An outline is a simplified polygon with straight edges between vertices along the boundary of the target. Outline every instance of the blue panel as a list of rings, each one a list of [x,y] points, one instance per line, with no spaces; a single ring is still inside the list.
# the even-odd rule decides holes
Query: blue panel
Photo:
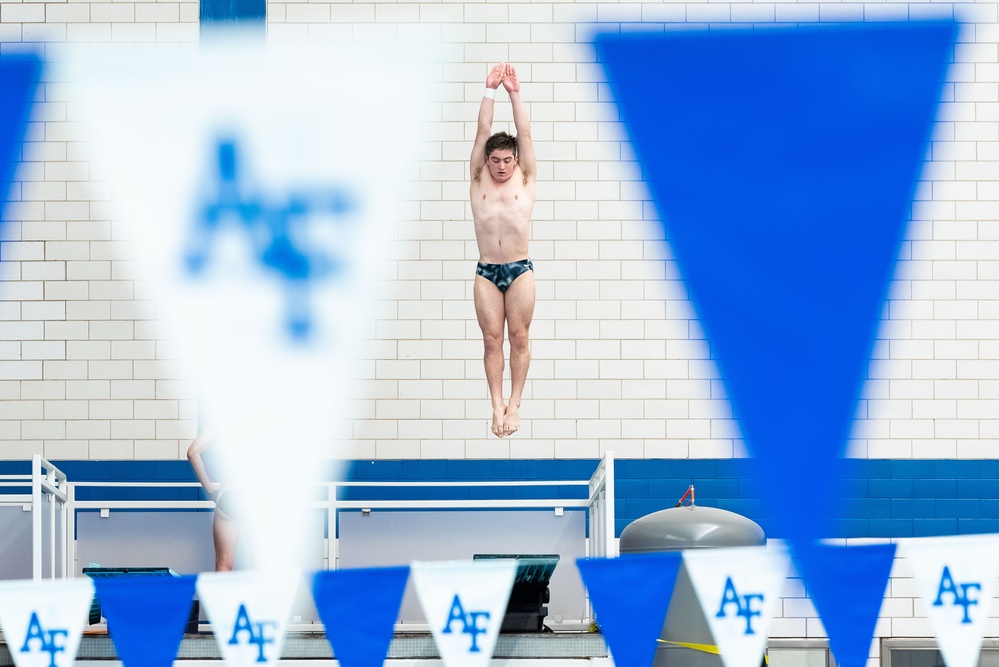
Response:
[[[907,498],[912,496],[912,479],[869,479],[867,485],[867,492],[871,497],[888,498],[896,498],[900,497]]]
[[[910,519],[931,518],[935,516],[935,500],[923,499],[911,498],[913,499],[893,499],[891,502],[891,513],[894,518]]]
[[[999,533],[999,518],[990,518],[986,519],[960,519],[957,521],[959,534],[992,534]]]
[[[704,479],[695,484],[695,498],[699,504],[714,505],[724,499],[737,498],[740,496],[740,484],[739,480],[733,479]]]
[[[615,479],[644,478],[672,479],[685,476],[681,471],[685,461],[665,459],[657,459],[653,460],[619,460],[615,462]]]
[[[512,487],[513,497],[516,499],[533,499],[558,498],[558,488],[554,486],[538,486],[540,487],[530,486],[526,487],[522,486]]]
[[[914,497],[943,498],[955,497],[958,482],[954,479],[914,479],[912,482],[912,494]]]
[[[648,481],[648,497],[653,498],[661,499],[665,502],[668,501],[677,502],[686,490],[687,486],[674,478],[650,478]],[[616,485],[620,484],[622,480],[619,476],[615,482]],[[619,497],[622,494],[618,492]]]
[[[450,479],[475,480],[502,480],[506,479],[503,470],[499,467],[500,461],[484,460],[453,460],[448,462],[448,471]]]
[[[855,518],[892,518],[892,504],[890,499],[882,498],[856,498],[847,501],[846,509],[843,513],[844,517]]]
[[[991,493],[983,495],[980,501],[980,506],[981,516],[985,518],[990,518],[999,519],[999,487],[992,487]]]
[[[960,498],[988,498],[996,495],[999,490],[999,479],[991,478],[963,478],[958,481],[956,486],[955,497]]]
[[[443,481],[448,479],[447,462],[444,460],[438,460],[411,460],[402,462],[403,479],[408,480]]]
[[[502,475],[510,479],[527,481],[538,480],[546,480],[545,476],[540,471],[539,462],[534,460],[512,460],[508,462],[504,462]]]
[[[829,538],[840,538],[870,535],[869,521],[865,518],[837,518],[833,523],[830,532]]]
[[[159,481],[197,481],[196,477],[191,466],[187,460],[182,461],[156,461],[155,480]]]
[[[258,28],[262,34],[266,20],[266,0],[200,0],[200,7],[199,16],[202,27],[207,27],[212,29],[223,28]]]
[[[557,495],[554,497],[565,499],[586,499],[588,496],[588,488],[583,486],[565,486],[561,485],[557,487]]]
[[[954,519],[923,519],[913,522],[913,537],[947,536],[957,534],[958,530],[958,522]]]
[[[361,481],[368,480],[403,479],[403,461],[355,461],[349,470],[346,479]]]
[[[0,474],[9,475],[25,475],[31,473],[31,461],[0,461]]]
[[[649,479],[617,479],[615,482],[615,491],[617,497],[637,499],[645,499],[656,496],[650,496]]]
[[[466,487],[443,487],[434,490],[434,497],[443,500],[465,500],[474,498],[473,489]]]
[[[571,460],[549,460],[537,461],[539,479],[546,479],[550,480],[563,479],[588,480],[597,468],[599,461],[595,459],[573,459]]]
[[[849,459],[844,462],[843,470],[846,477],[854,479],[883,478],[889,478],[891,475],[891,461],[886,459]]]
[[[727,466],[723,466],[719,460],[709,459],[692,459],[686,461],[683,470],[685,477],[689,477],[690,484],[694,484],[695,488],[700,480],[716,479],[719,475],[720,470],[727,468]]]
[[[934,502],[936,518],[960,518],[975,519],[982,518],[981,509],[981,502],[976,499],[953,499],[944,495]]]
[[[890,463],[891,477],[898,479],[921,479],[934,478],[936,475],[936,462],[932,460],[892,460]]]
[[[54,465],[66,473],[68,479],[74,481],[106,481],[115,480],[111,473],[111,466],[109,461],[52,461]]]
[[[897,538],[914,537],[913,528],[914,522],[910,519],[869,519],[868,524],[869,536],[888,536]]]
[[[155,479],[157,475],[156,464],[154,461],[112,461],[110,464],[110,473],[113,479],[121,481],[137,481]]]
[[[978,477],[980,474],[980,462],[976,460],[938,460],[934,462],[935,471],[934,476],[938,478],[955,478],[959,479],[965,476]]]

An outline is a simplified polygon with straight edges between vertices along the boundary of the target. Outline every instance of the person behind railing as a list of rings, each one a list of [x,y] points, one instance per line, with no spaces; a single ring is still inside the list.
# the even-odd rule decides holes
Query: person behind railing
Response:
[[[216,505],[213,521],[213,538],[215,553],[215,571],[231,571],[234,565],[239,529],[238,521],[233,517],[230,499],[224,492],[222,484],[211,479],[203,454],[211,443],[211,438],[202,433],[192,441],[188,449],[187,457],[197,478]]]

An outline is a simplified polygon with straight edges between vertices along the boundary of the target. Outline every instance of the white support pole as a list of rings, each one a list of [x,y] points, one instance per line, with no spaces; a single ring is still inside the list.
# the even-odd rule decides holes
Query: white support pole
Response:
[[[604,492],[606,497],[603,506],[606,527],[604,535],[605,541],[604,552],[606,557],[613,558],[619,556],[615,536],[615,493],[614,482],[615,476],[613,452],[607,451],[604,458],[605,472]]]
[[[31,491],[32,547],[32,578],[37,581],[42,579],[42,526],[41,503],[42,491],[41,456],[36,454],[32,456]]]
[[[76,568],[76,547],[75,524],[76,519],[75,502],[75,484],[67,483],[66,488],[67,501],[65,505],[65,510],[64,529],[65,537],[64,562],[63,566],[64,572],[64,578],[69,578],[71,570],[75,578]]]
[[[58,502],[56,495],[51,493],[46,496],[49,504],[49,579],[56,579],[56,568],[57,550],[58,544],[56,540],[56,510]],[[55,483],[54,474],[50,471],[48,477],[53,484]]]
[[[334,570],[338,569],[339,564],[338,560],[339,556],[339,541],[336,532],[337,528],[338,510],[337,506],[338,490],[338,485],[334,483],[328,485],[327,513],[328,555],[328,570]]]

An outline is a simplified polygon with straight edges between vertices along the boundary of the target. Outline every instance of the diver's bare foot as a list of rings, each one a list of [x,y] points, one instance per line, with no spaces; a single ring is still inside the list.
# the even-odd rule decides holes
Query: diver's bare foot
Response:
[[[507,407],[503,425],[503,435],[506,436],[511,435],[519,430],[520,426],[519,417],[519,406],[515,406],[511,404],[511,405]]]
[[[501,438],[505,435],[504,429],[504,425],[507,409],[505,405],[501,404],[493,407],[493,415],[491,429],[494,435]]]

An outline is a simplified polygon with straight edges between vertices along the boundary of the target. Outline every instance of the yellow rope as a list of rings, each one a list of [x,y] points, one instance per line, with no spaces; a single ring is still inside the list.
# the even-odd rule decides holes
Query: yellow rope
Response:
[[[716,655],[720,655],[720,652],[717,646],[708,644],[672,641],[660,639],[657,639],[657,642],[673,645],[703,652]],[[765,663],[769,664],[768,656],[764,656]]]
[[[674,645],[707,653],[716,655],[720,655],[720,652],[717,646],[708,644],[704,644],[685,642],[670,641],[661,639],[657,639],[658,642]]]

